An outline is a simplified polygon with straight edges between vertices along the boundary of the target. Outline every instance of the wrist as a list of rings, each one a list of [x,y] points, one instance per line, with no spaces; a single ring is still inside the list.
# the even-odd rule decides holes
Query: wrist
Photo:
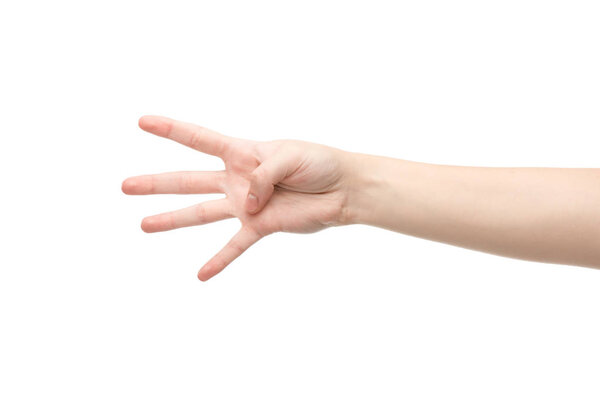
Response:
[[[341,218],[340,224],[344,225],[359,224],[370,224],[378,210],[383,206],[379,200],[383,199],[383,191],[390,187],[386,182],[387,176],[385,162],[385,158],[366,154],[350,152],[343,152],[344,178],[343,184],[344,200],[342,207]]]

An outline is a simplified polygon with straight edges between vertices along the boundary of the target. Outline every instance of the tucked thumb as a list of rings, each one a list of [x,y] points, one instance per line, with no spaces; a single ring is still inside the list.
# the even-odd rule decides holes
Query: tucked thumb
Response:
[[[289,167],[291,160],[283,153],[276,153],[272,156],[264,160],[252,173],[250,179],[250,185],[246,201],[246,211],[253,214],[262,210],[272,196],[274,190],[274,186],[282,180],[288,175]]]

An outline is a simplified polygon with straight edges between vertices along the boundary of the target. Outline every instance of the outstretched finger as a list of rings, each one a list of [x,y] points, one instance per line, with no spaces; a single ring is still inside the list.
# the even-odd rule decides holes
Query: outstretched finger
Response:
[[[199,151],[222,158],[226,150],[233,140],[233,138],[223,135],[209,129],[197,125],[160,116],[144,116],[139,119],[139,127],[144,130],[153,134],[170,139]]]
[[[141,226],[142,230],[148,233],[159,232],[185,227],[205,224],[233,217],[229,200],[225,199],[218,199],[204,202],[193,206],[178,210],[147,217],[143,219]]]
[[[242,227],[220,251],[214,256],[202,267],[198,273],[198,278],[203,281],[206,281],[223,270],[228,265],[245,251],[252,245],[258,241],[261,237],[258,233],[248,228]]]
[[[222,185],[226,176],[226,171],[183,171],[181,172],[173,172],[149,175],[144,175],[127,178],[122,184],[122,190],[125,194],[136,195],[161,194],[197,194],[220,193],[224,192]]]

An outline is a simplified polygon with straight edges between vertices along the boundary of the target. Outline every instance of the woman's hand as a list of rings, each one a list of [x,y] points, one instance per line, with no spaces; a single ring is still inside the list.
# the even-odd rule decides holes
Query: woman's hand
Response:
[[[237,217],[242,223],[240,231],[197,274],[202,281],[215,275],[259,239],[276,231],[311,233],[329,226],[354,223],[371,225],[418,237],[500,255],[536,261],[587,266],[600,268],[600,168],[509,168],[438,165],[343,151],[325,146],[297,141],[258,142],[231,138],[194,125],[160,117],[144,117],[139,120],[141,129],[169,138],[200,151],[223,158],[225,171],[207,172],[179,172],[130,178],[123,182],[123,191],[128,194],[177,193],[224,193],[226,197],[184,209],[143,219],[142,229],[147,232],[161,231]]]
[[[279,231],[303,233],[315,232],[329,226],[343,224],[347,198],[345,161],[347,153],[334,148],[306,142],[286,140],[259,142],[229,137],[196,125],[157,116],[145,116],[139,119],[139,125],[143,130],[175,141],[207,154],[219,157],[224,161],[225,169],[221,171],[200,171],[178,172],[132,177],[125,180],[122,185],[123,192],[130,195],[163,194],[170,193],[179,194],[224,193],[225,198],[208,201],[186,208],[144,218],[141,227],[146,232],[156,232],[203,224],[234,217],[241,221],[241,228],[225,246],[199,270],[198,279],[205,281],[218,273],[253,244],[266,235]]]

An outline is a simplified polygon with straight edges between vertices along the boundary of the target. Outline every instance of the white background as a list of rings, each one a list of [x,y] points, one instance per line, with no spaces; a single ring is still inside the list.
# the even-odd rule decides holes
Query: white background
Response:
[[[362,226],[332,228],[312,235],[274,234],[259,242],[215,278],[203,284],[195,273],[237,230],[237,220],[149,235],[138,226],[144,216],[190,205],[212,196],[126,197],[119,188],[127,176],[165,171],[221,169],[220,161],[137,129],[138,116],[159,114],[200,124],[229,135],[261,140],[291,138],[319,142],[349,150],[433,163],[498,166],[600,167],[597,138],[600,131],[600,11],[595,1],[359,1],[161,2],[3,1],[0,6],[0,172],[1,176],[0,329],[0,399],[215,399],[446,398],[465,399],[598,398],[600,394],[600,271],[507,259]]]

